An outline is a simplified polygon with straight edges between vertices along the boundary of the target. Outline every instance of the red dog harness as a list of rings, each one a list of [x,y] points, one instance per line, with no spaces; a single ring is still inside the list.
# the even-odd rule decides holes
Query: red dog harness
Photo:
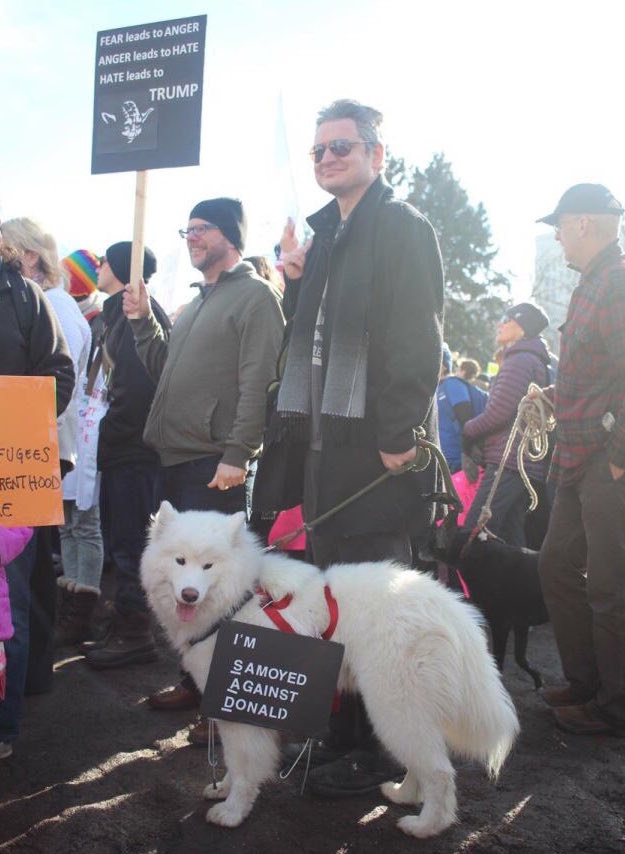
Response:
[[[292,594],[288,594],[280,600],[276,601],[271,599],[270,595],[264,590],[260,589],[256,591],[261,597],[261,605],[265,614],[269,617],[279,630],[283,632],[296,634],[295,630],[280,612],[289,606],[293,598]],[[335,598],[334,598],[328,585],[324,586],[324,593],[330,617],[330,621],[328,626],[320,637],[326,640],[330,640],[334,633],[338,620],[338,604]]]
[[[266,591],[260,589],[256,591],[261,597],[261,606],[264,612],[281,632],[297,634],[295,630],[280,612],[290,604],[293,598],[292,594],[288,594],[279,601],[273,601]],[[330,640],[335,631],[338,620],[338,603],[332,594],[329,586],[325,584],[324,593],[330,617],[330,621],[325,631],[320,635],[323,640]],[[340,694],[335,691],[332,709],[333,713],[338,712],[340,705]]]

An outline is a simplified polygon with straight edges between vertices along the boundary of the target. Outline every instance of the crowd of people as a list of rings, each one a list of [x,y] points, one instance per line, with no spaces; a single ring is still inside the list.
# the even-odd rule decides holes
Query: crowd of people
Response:
[[[473,358],[455,358],[443,340],[444,272],[436,233],[424,215],[396,197],[385,179],[380,112],[344,99],[319,112],[311,154],[316,181],[332,200],[307,220],[313,237],[301,245],[289,220],[281,239],[282,276],[265,257],[244,257],[248,221],[241,201],[223,196],[194,203],[180,233],[200,278],[195,296],[172,320],[148,291],[157,256],[145,247],[141,282],[130,287],[131,241],[118,241],[102,254],[82,248],[59,260],[54,238],[31,218],[7,219],[0,225],[0,374],[53,376],[56,380],[64,523],[58,528],[62,572],[54,566],[53,531],[0,529],[0,649],[6,653],[5,681],[0,681],[0,759],[10,756],[19,731],[23,695],[51,690],[54,646],[78,645],[89,668],[148,666],[158,655],[139,570],[149,518],[162,499],[183,510],[243,511],[265,537],[266,523],[297,508],[307,523],[345,502],[345,506],[307,536],[306,557],[319,566],[391,558],[411,568],[413,547],[434,523],[434,506],[424,497],[437,490],[436,466],[408,468],[420,458],[418,435],[440,443],[452,473],[464,477],[473,496],[464,523],[474,528],[497,475],[488,529],[512,545],[541,547],[540,572],[567,683],[544,691],[559,726],[579,734],[625,730],[625,415],[625,258],[617,241],[623,208],[603,185],[572,186],[544,221],[554,226],[567,262],[582,272],[562,332],[559,366],[541,336],[549,321],[543,309],[527,301],[509,308],[494,332],[498,373],[490,381]],[[308,785],[313,792],[330,797],[368,791],[400,770],[382,750],[359,695],[342,695],[323,739],[317,743]],[[527,499],[514,445],[498,473],[512,424],[532,382],[552,401],[558,426],[552,461],[527,462],[526,473],[540,493],[541,529],[528,534]],[[178,682],[147,698],[157,710],[199,707],[201,689],[183,672]],[[352,503],[349,498],[386,472],[400,472]],[[113,572],[112,599],[102,601],[102,574],[106,562]],[[208,729],[201,719],[190,732],[191,741],[205,743]]]

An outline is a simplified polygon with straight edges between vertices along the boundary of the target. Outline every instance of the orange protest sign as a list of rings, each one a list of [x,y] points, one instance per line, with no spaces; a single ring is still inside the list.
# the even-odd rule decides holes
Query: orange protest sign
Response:
[[[57,431],[55,381],[53,377],[32,377],[0,376],[0,526],[35,526],[60,524],[64,521]]]

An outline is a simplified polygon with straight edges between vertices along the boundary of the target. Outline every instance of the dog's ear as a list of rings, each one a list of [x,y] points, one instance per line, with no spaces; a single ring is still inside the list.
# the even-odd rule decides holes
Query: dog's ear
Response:
[[[241,540],[242,536],[246,530],[247,521],[245,512],[241,511],[229,517],[229,531],[232,543],[235,544]]]
[[[170,522],[178,515],[176,510],[168,501],[164,500],[161,504],[157,513],[153,516],[150,533],[153,540],[159,537]]]

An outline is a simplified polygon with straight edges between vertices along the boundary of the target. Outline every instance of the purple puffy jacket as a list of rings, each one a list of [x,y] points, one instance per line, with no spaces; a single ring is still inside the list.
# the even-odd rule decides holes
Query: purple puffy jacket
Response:
[[[480,415],[466,422],[463,428],[463,435],[474,441],[483,441],[485,462],[498,465],[501,461],[512,425],[516,417],[519,402],[526,394],[531,381],[542,387],[549,384],[549,369],[550,357],[544,340],[539,337],[520,339],[504,351],[503,361],[491,387],[486,407]],[[531,462],[525,458],[525,468],[528,476],[540,481],[545,481],[547,470],[547,461]],[[516,454],[520,436],[517,435],[505,465],[509,469],[517,470]]]
[[[6,640],[13,636],[8,586],[5,570],[6,565],[12,561],[22,553],[32,536],[33,529],[29,527],[6,528],[0,527],[0,641]]]

